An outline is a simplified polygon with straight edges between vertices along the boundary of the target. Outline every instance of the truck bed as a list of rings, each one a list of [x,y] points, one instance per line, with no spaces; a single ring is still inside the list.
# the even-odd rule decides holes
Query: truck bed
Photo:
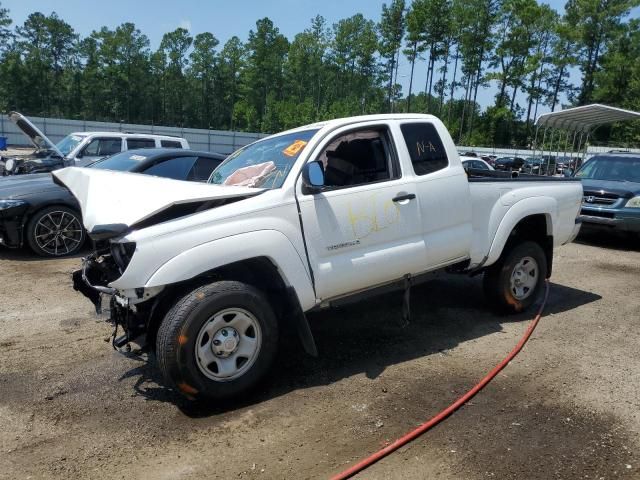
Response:
[[[527,174],[516,172],[476,169],[467,169],[467,174],[469,182],[496,182],[525,181],[529,182],[534,181],[539,181],[548,182],[546,181],[559,182],[569,181],[574,182],[580,182],[580,178],[568,177],[558,177],[539,175]]]

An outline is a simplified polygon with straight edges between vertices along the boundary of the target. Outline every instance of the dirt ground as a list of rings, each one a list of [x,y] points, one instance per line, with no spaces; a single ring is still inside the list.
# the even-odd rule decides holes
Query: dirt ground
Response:
[[[91,305],[71,288],[69,273],[80,263],[78,258],[49,261],[2,249],[0,253],[0,478],[137,478],[171,479],[196,478],[327,478],[419,424],[453,401],[503,358],[524,332],[533,312],[514,317],[498,317],[484,303],[480,279],[448,275],[414,289],[412,299],[413,322],[406,329],[399,326],[401,296],[394,294],[312,316],[312,325],[321,356],[315,359],[305,355],[292,336],[284,337],[281,351],[266,387],[242,401],[226,405],[193,405],[162,386],[153,362],[121,356],[106,341],[112,329],[93,313]],[[361,474],[356,478],[391,479],[583,479],[640,478],[640,242],[591,234],[557,251],[550,295],[544,318],[521,354],[478,396],[438,427]]]

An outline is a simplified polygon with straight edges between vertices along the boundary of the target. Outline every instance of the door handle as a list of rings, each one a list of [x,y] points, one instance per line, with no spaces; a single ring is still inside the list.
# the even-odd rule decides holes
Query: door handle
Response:
[[[416,195],[412,193],[408,194],[405,194],[399,195],[393,198],[392,201],[395,202],[400,202],[410,200],[412,200],[416,198]]]

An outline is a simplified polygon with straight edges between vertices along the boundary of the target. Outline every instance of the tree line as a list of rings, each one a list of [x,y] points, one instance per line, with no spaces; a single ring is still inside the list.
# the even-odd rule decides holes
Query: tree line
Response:
[[[425,112],[440,116],[460,144],[495,146],[524,146],[532,141],[533,123],[540,109],[558,109],[563,98],[570,106],[597,102],[640,110],[640,19],[628,19],[629,11],[640,4],[640,0],[568,0],[563,15],[535,0],[394,0],[382,6],[379,22],[357,14],[331,25],[321,16],[311,19],[309,26],[290,40],[284,36],[269,18],[259,19],[244,42],[235,35],[222,45],[212,32],[193,34],[182,27],[164,34],[157,50],[151,48],[149,38],[132,23],[98,29],[84,38],[54,12],[48,15],[35,11],[20,25],[13,25],[9,10],[0,7],[0,108],[41,116],[203,128],[274,132],[327,118],[381,112]],[[601,130],[600,136],[620,141],[640,141],[640,124],[631,123]],[[491,84],[497,92],[492,104],[482,111],[477,98]],[[408,90],[403,92],[398,74],[401,63],[409,66]],[[415,79],[419,70],[426,74],[425,84],[418,85]],[[580,81],[573,84],[571,72],[578,72]]]

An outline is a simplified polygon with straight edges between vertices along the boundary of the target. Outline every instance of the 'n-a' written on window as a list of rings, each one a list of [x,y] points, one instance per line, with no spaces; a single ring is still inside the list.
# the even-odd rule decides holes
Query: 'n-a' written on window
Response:
[[[410,155],[414,171],[418,175],[426,175],[437,171],[446,168],[449,163],[445,149],[434,125],[429,123],[409,123],[401,125],[401,130],[403,134],[406,145]]]

